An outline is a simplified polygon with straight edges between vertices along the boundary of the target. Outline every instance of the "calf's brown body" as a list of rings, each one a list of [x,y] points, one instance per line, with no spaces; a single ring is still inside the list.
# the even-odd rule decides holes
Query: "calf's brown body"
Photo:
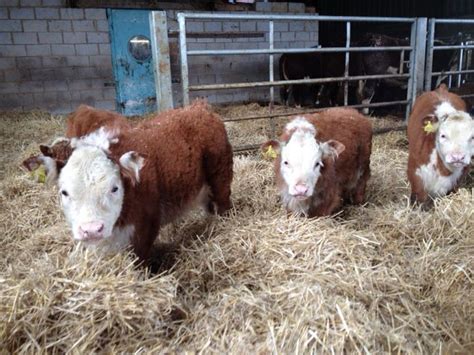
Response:
[[[418,202],[423,204],[429,201],[429,195],[425,188],[422,179],[416,173],[419,168],[429,162],[431,154],[436,148],[436,133],[424,131],[427,123],[432,121],[436,108],[443,102],[448,102],[457,110],[466,111],[466,103],[457,95],[449,92],[444,84],[433,91],[424,93],[417,98],[414,105],[408,121],[407,133],[409,145],[409,152],[407,172],[409,182],[411,186],[411,194],[410,198],[412,203]],[[437,171],[442,176],[450,176],[452,173],[443,163],[438,154],[437,163]],[[463,170],[463,175],[467,174],[469,168],[467,167]],[[455,185],[450,193],[458,187]]]
[[[146,259],[159,230],[160,226],[173,220],[193,204],[203,188],[209,187],[210,193],[208,208],[210,212],[223,213],[231,207],[230,199],[233,162],[232,150],[223,124],[218,116],[210,112],[204,103],[197,103],[186,108],[169,111],[161,115],[155,124],[150,124],[143,127],[125,131],[118,136],[118,142],[110,146],[110,157],[115,160],[128,151],[134,151],[145,158],[145,165],[140,171],[140,182],[134,185],[129,179],[123,179],[125,187],[125,195],[121,214],[116,225],[122,227],[133,224],[135,231],[132,241],[136,254],[142,259]]]
[[[303,116],[316,127],[316,139],[320,142],[325,142],[331,140],[337,140],[345,146],[345,150],[336,158],[328,157],[323,162],[324,166],[321,171],[321,175],[317,182],[308,213],[308,217],[331,215],[340,209],[344,202],[358,204],[364,202],[367,182],[370,176],[370,159],[372,140],[372,125],[367,118],[354,109],[340,108],[332,108],[317,114]],[[280,190],[285,189],[285,182],[280,172],[281,159],[279,155],[275,162],[275,167],[277,179],[277,185]],[[291,132],[282,134],[280,141],[288,142],[291,136]]]
[[[102,127],[105,127],[110,130],[122,131],[130,129],[132,126],[125,117],[117,113],[111,111],[96,109],[86,105],[80,105],[77,109],[68,116],[67,120],[66,137],[69,138],[74,138],[81,137],[93,132]]]

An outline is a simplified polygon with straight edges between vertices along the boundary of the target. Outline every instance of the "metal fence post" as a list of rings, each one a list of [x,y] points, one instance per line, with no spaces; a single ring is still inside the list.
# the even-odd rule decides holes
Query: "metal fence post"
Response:
[[[150,14],[150,29],[152,46],[152,52],[154,67],[155,82],[157,103],[157,112],[173,108],[173,103],[171,79],[171,71],[169,50],[168,33],[166,12],[162,11],[152,11]]]
[[[351,22],[347,21],[346,24],[346,42],[345,47],[348,48],[350,47],[351,37]],[[344,76],[346,79],[349,75],[349,59],[350,53],[346,51],[345,56],[345,65]],[[349,90],[348,92],[349,82],[345,80],[344,85],[344,105],[347,106],[348,104],[348,96]]]
[[[189,74],[187,58],[186,32],[185,19],[185,13],[178,13],[179,33],[180,56],[181,64],[181,73],[182,91],[182,95],[183,107],[189,104]]]
[[[412,25],[410,40],[410,46],[414,49],[410,54],[410,77],[408,82],[407,95],[407,99],[409,102],[406,109],[406,121],[407,121],[412,107],[417,95],[423,91],[423,85],[426,45],[426,30],[427,18],[417,18]]]
[[[269,21],[269,49],[274,49],[274,23],[273,21]],[[269,81],[272,82],[274,81],[274,55],[270,53],[269,58]],[[274,86],[270,86],[270,102],[269,109],[270,113],[272,113],[274,106]],[[270,119],[270,123],[272,138],[273,136],[274,138],[276,129],[275,128],[274,118],[272,116]]]
[[[409,79],[407,85],[407,103],[405,117],[405,121],[409,121],[408,120],[413,102],[414,95],[415,89],[414,91],[415,73],[415,64],[416,52],[417,48],[415,47],[416,43],[416,37],[417,23],[415,19],[411,24],[410,42],[410,46],[414,49],[410,52],[409,69]]]
[[[432,81],[433,56],[434,39],[435,35],[435,29],[436,19],[430,19],[428,23],[428,29],[427,44],[426,53],[424,87],[425,91],[431,91]]]
[[[424,77],[424,73],[426,53],[427,26],[427,18],[418,18],[416,21],[417,30],[416,31],[415,56],[416,54],[415,62],[414,81],[413,99],[423,91]]]

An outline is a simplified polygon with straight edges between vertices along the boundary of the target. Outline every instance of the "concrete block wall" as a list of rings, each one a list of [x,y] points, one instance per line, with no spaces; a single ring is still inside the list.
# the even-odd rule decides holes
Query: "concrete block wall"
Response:
[[[69,112],[82,103],[108,109],[115,109],[115,93],[111,62],[108,24],[105,9],[88,9],[66,8],[66,0],[2,0],[0,11],[0,110],[19,109],[17,110],[43,109],[55,112]]]
[[[67,8],[67,0],[1,0],[0,5],[0,110],[20,110],[43,109],[53,112],[69,112],[84,103],[100,108],[115,109],[115,91],[110,49],[109,29],[105,9]],[[188,31],[197,35],[188,34],[188,49],[239,49],[268,48],[267,21],[196,21],[189,22]],[[189,57],[190,85],[268,80],[269,68],[267,55]],[[275,21],[275,48],[306,47],[318,44],[318,22]],[[263,88],[192,93],[192,97],[205,96],[213,103],[223,103],[249,101],[266,101],[269,97],[269,88]],[[170,45],[174,101],[176,106],[181,105],[182,97],[180,75],[178,39],[176,34],[170,36]],[[302,13],[309,10],[302,3],[268,3],[258,2],[256,6],[257,13]],[[178,30],[176,18],[177,10],[167,10],[170,31]],[[222,31],[255,33],[250,37],[230,37],[217,34]],[[274,79],[278,79],[278,55],[274,55]],[[279,90],[275,87],[275,96],[277,99]],[[206,37],[206,33],[214,35]]]

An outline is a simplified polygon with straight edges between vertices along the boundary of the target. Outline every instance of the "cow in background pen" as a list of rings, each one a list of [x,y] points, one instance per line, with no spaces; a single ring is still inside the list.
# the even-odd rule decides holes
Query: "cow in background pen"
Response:
[[[345,70],[345,55],[342,51],[338,53],[308,53],[282,54],[279,62],[280,78],[284,80],[291,80],[309,78],[322,78],[343,77]],[[344,105],[344,81],[315,84],[308,84],[284,86],[281,90],[281,96],[284,104],[290,104],[292,96],[296,106],[327,107]],[[375,51],[373,52],[355,52],[350,54],[349,76],[400,74],[400,67],[406,74],[407,70],[404,64],[400,65],[400,51]],[[383,100],[391,101],[405,99],[399,95],[400,89],[406,94],[407,83],[406,79],[391,78],[389,79],[365,79],[357,81],[349,81],[348,88],[348,104],[370,104],[381,87],[391,92],[396,92],[395,98],[383,94]],[[406,39],[395,38],[379,34],[368,33],[361,40],[353,42],[352,46],[365,47],[407,46],[410,42]],[[366,108],[362,111],[367,114],[370,110]]]

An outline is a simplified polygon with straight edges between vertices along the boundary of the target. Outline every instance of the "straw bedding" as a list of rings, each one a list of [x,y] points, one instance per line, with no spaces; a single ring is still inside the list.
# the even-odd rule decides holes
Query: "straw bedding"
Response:
[[[206,216],[200,210],[163,229],[157,244],[157,273],[133,267],[133,255],[127,252],[111,256],[97,255],[73,243],[60,211],[55,188],[34,182],[27,174],[18,169],[19,162],[37,149],[37,144],[62,133],[64,117],[37,113],[3,114],[1,119],[0,246],[0,348],[9,352],[72,353],[111,352],[302,353],[396,353],[472,353],[474,349],[474,216],[473,177],[469,178],[459,192],[436,201],[435,208],[428,212],[410,208],[405,173],[407,146],[405,134],[400,132],[375,137],[367,204],[349,208],[333,218],[306,219],[287,216],[280,206],[273,184],[272,163],[261,159],[259,154],[236,157],[232,199],[235,207],[227,217]],[[234,144],[260,143],[269,134],[264,121],[227,124]],[[243,115],[261,110],[256,104],[224,109],[223,115]]]

